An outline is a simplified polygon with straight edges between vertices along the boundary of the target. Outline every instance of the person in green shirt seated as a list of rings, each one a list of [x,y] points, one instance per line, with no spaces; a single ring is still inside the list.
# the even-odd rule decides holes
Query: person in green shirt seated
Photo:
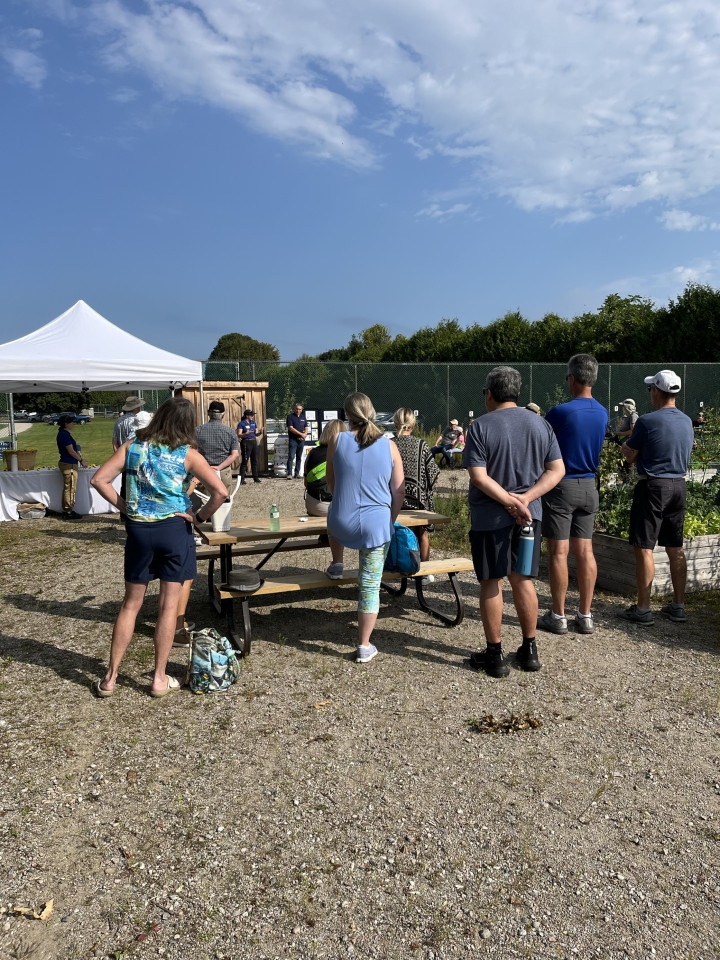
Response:
[[[326,469],[328,446],[340,433],[348,431],[345,423],[337,418],[328,422],[322,432],[318,445],[308,452],[305,462],[305,471],[304,480],[306,489],[305,500],[308,515],[319,517],[327,516],[332,497],[326,478]]]

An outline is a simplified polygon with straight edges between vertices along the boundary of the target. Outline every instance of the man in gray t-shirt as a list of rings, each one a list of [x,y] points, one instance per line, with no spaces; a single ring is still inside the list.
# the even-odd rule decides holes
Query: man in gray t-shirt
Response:
[[[618,614],[619,618],[635,623],[650,625],[654,620],[650,605],[651,588],[655,573],[653,553],[656,544],[665,547],[669,560],[674,600],[660,609],[672,622],[683,623],[686,619],[684,607],[687,567],[684,551],[684,522],[686,511],[687,486],[685,478],[689,465],[694,438],[691,419],[676,407],[676,398],[681,390],[681,379],[673,370],[665,369],[646,379],[654,411],[639,418],[631,435],[624,443],[622,449],[629,463],[637,463],[638,481],[634,489],[629,524],[629,541],[635,553],[638,602]]]
[[[488,649],[472,656],[471,663],[491,676],[504,677],[510,672],[502,655],[501,630],[503,603],[501,584],[508,577],[523,635],[523,644],[516,654],[516,661],[524,670],[540,670],[535,639],[538,611],[537,593],[530,579],[538,576],[541,538],[540,522],[542,515],[541,496],[554,488],[564,475],[565,470],[557,440],[551,426],[541,417],[517,405],[521,384],[520,374],[511,367],[497,367],[488,375],[484,392],[487,415],[475,420],[467,432],[462,464],[470,474],[469,500],[471,519],[470,541],[476,575],[481,585],[481,613]],[[526,576],[515,572],[522,525],[530,525],[535,536],[531,574]]]

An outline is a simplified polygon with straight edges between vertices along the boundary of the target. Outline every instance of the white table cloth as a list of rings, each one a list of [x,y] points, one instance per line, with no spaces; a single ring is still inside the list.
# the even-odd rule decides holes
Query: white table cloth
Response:
[[[17,504],[24,501],[30,501],[42,503],[51,510],[61,512],[62,506],[63,476],[58,468],[12,472],[7,470],[0,472],[0,521],[18,520]],[[98,468],[85,468],[79,467],[75,511],[83,515],[92,515],[118,512],[117,510],[101,497],[90,485],[90,480]],[[115,489],[119,492],[121,480],[120,475],[114,482]]]

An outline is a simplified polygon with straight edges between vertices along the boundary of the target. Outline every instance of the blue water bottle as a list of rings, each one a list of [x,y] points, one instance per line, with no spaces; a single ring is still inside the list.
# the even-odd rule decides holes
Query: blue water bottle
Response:
[[[521,528],[518,546],[516,569],[516,573],[525,576],[530,576],[532,572],[532,564],[534,548],[534,536],[533,527],[526,525]]]

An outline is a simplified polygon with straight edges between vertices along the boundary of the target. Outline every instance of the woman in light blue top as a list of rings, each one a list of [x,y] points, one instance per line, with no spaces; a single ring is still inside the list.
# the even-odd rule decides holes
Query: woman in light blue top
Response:
[[[369,398],[361,393],[353,393],[346,398],[344,406],[349,425],[349,432],[340,434],[328,447],[326,478],[333,496],[328,516],[328,530],[333,561],[327,572],[330,579],[341,579],[343,575],[343,547],[359,550],[358,662],[369,662],[378,652],[369,641],[379,610],[379,593],[382,573],[395,521],[401,509],[404,497],[404,476],[401,457],[397,449],[374,422],[375,411]]]
[[[124,567],[125,595],[113,632],[109,666],[104,678],[92,684],[96,697],[106,698],[114,694],[120,664],[134,633],[136,618],[142,606],[148,582],[160,579],[159,614],[154,636],[155,665],[151,696],[160,697],[179,689],[179,682],[166,674],[165,670],[172,645],[180,602],[186,603],[196,571],[195,546],[192,525],[195,520],[204,521],[225,501],[227,490],[218,475],[196,449],[195,414],[192,404],[187,399],[171,398],[161,405],[148,426],[137,430],[95,474],[90,482],[106,500],[125,514],[127,536]],[[192,476],[197,477],[212,495],[210,502],[202,508],[203,518],[192,513],[188,491]],[[112,484],[124,469],[126,473],[126,498],[121,497]]]

